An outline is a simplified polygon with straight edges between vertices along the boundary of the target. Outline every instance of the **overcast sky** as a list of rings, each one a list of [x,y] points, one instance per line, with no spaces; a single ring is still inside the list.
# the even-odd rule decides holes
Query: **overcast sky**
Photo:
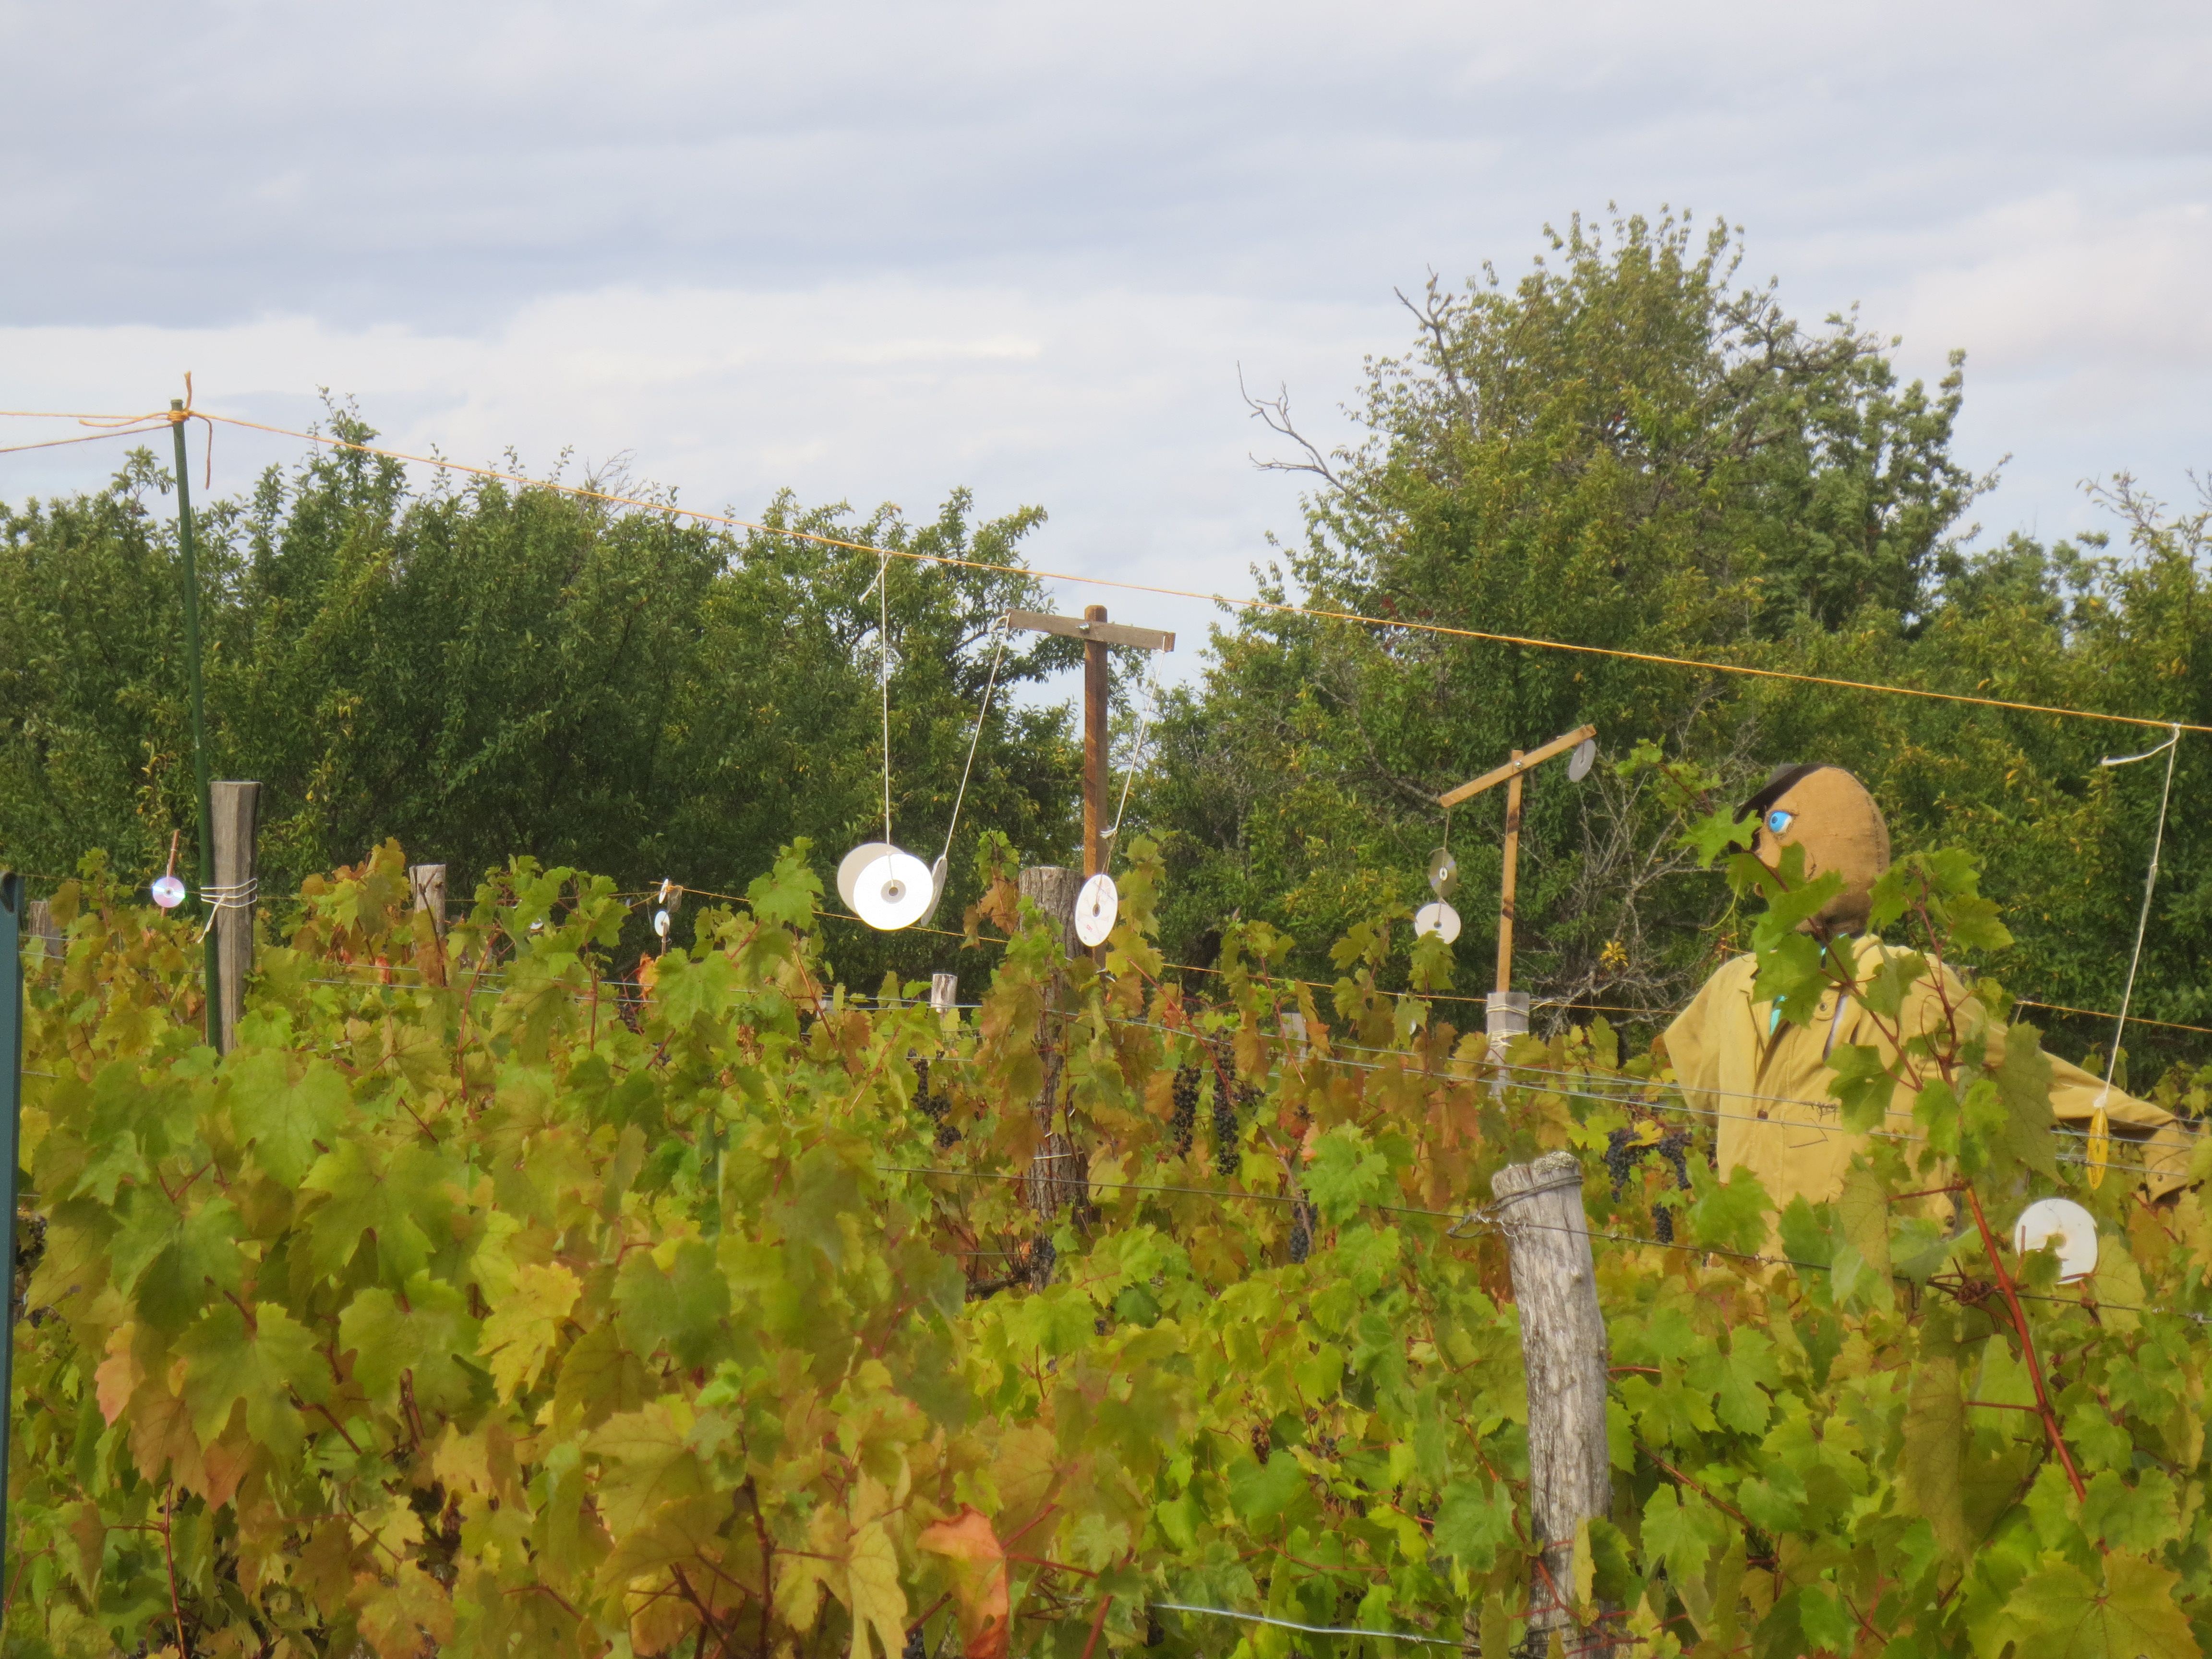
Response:
[[[1296,480],[1255,471],[1238,371],[1334,436],[1366,353],[1397,350],[1409,332],[1392,289],[1527,264],[1547,220],[1673,204],[1745,226],[1747,268],[1808,320],[1856,301],[1912,374],[1936,375],[1950,347],[1970,354],[1961,459],[1979,468],[2013,457],[1980,521],[2051,536],[2096,524],[2078,483],[2124,467],[2172,497],[2212,458],[2212,7],[2185,5],[1362,4],[725,3],[6,3],[0,33],[0,407],[131,410],[164,405],[190,368],[204,407],[295,427],[316,416],[319,386],[353,398],[392,443],[475,461],[629,463],[693,505],[756,513],[776,489],[924,514],[961,483],[991,513],[1035,501],[1053,516],[1029,548],[1039,565],[1232,593],[1299,516]],[[0,458],[0,498],[96,484],[115,459],[95,446]],[[1061,598],[1202,636],[1206,607],[1068,589]],[[298,447],[224,431],[215,454],[218,492]]]

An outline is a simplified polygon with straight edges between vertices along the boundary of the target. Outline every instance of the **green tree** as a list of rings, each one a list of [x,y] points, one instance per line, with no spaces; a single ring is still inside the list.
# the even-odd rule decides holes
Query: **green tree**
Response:
[[[487,480],[411,491],[399,463],[341,449],[265,475],[250,500],[204,505],[199,515],[210,732],[216,775],[262,780],[264,884],[277,894],[392,836],[453,866],[457,890],[516,853],[603,869],[631,890],[661,880],[722,890],[796,836],[810,837],[828,861],[883,832],[880,611],[888,609],[893,834],[927,861],[940,850],[1007,607],[1042,602],[1026,576],[890,559],[787,532],[1015,567],[1040,509],[980,521],[960,491],[928,522],[775,501],[759,531],[736,535],[680,517]],[[0,741],[0,857],[33,872],[64,872],[94,846],[140,879],[158,873],[178,828],[190,848],[195,823],[173,523],[158,501],[167,479],[142,452],[104,493],[7,511],[0,521],[0,689],[10,712]],[[1079,764],[1066,710],[1009,696],[1075,659],[1073,642],[1022,635],[1006,641],[966,802],[967,823],[997,827],[1034,861],[1065,857],[1073,841]],[[890,942],[854,927],[838,940],[852,967],[923,966],[933,948],[918,934]],[[974,896],[963,852],[939,925]],[[340,412],[337,435],[366,443],[374,433]]]
[[[1413,300],[1414,349],[1369,367],[1358,445],[1330,455],[1304,441],[1283,397],[1253,405],[1298,454],[1279,465],[1311,480],[1304,535],[1264,577],[1267,597],[1369,617],[2159,718],[2206,719],[2205,514],[2171,514],[2124,482],[2104,495],[2126,527],[2127,553],[2010,539],[1978,550],[1961,514],[1987,484],[1950,453],[1964,387],[1960,357],[1936,387],[1899,381],[1885,342],[1841,317],[1811,330],[1790,319],[1775,289],[1732,286],[1741,253],[1728,229],[1626,216],[1603,232],[1576,220],[1517,283],[1489,272],[1461,294],[1434,282]],[[1425,863],[1447,835],[1462,865],[1461,961],[1487,963],[1494,946],[1504,791],[1477,799],[1446,823],[1437,794],[1586,720],[1613,762],[1652,741],[1743,787],[1780,762],[1831,762],[1859,773],[1882,799],[1900,849],[1961,842],[1987,859],[1993,890],[2020,917],[2014,946],[1984,964],[2028,994],[2098,1009],[2118,1006],[2156,814],[2157,778],[2098,768],[2139,729],[1718,674],[1633,659],[1257,611],[1217,632],[1213,662],[1162,722],[1162,769],[1140,803],[1177,878],[1164,923],[1170,957],[1204,962],[1225,918],[1264,919],[1300,940],[1305,972],[1322,975],[1322,945],[1364,915],[1425,902]],[[1668,1010],[1741,937],[1724,891],[1690,867],[1648,777],[1601,767],[1579,787],[1553,765],[1530,781],[1522,842],[1516,986],[1563,1002]],[[2176,812],[2154,924],[2157,1018],[2207,1024],[2203,815]],[[2193,739],[2176,780],[2178,804],[2203,796]],[[2074,1053],[2099,1040],[2091,1022],[2070,1022],[2062,1040]]]

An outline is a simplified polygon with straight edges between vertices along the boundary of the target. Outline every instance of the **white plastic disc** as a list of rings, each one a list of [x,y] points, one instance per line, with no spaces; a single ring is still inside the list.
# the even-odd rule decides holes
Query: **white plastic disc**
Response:
[[[2022,1212],[2015,1225],[2014,1250],[2021,1255],[2048,1245],[2054,1249],[2059,1259],[2061,1282],[2072,1282],[2089,1276],[2095,1270],[2099,1250],[2095,1220],[2084,1207],[2063,1198],[2045,1198],[2032,1203]]]
[[[1455,859],[1444,849],[1439,848],[1432,854],[1428,865],[1427,880],[1437,897],[1441,900],[1448,900],[1455,894],[1458,884],[1458,866]]]
[[[1105,942],[1114,927],[1118,915],[1118,890],[1110,875],[1102,872],[1086,879],[1077,897],[1074,919],[1077,935],[1084,945],[1095,947]]]
[[[653,919],[653,928],[656,935],[665,939],[669,934],[671,921],[669,912],[664,908],[656,910]]]
[[[940,854],[931,867],[931,902],[927,915],[933,917],[945,890],[948,863],[946,854]]]
[[[151,895],[157,906],[166,910],[173,909],[182,903],[187,895],[184,882],[173,875],[166,874],[151,883]]]
[[[1461,920],[1455,909],[1448,902],[1439,900],[1422,907],[1416,914],[1414,923],[1417,936],[1435,934],[1449,944],[1455,940],[1461,931]]]
[[[928,913],[934,900],[929,867],[911,854],[894,848],[867,864],[854,880],[853,904],[856,914],[867,924],[881,931],[896,931],[921,921]]]
[[[848,909],[854,908],[856,902],[856,883],[860,873],[869,864],[897,849],[890,843],[871,842],[860,844],[846,854],[838,866],[835,884]]]
[[[1579,781],[1588,775],[1594,763],[1596,749],[1595,738],[1585,738],[1578,744],[1571,756],[1567,769],[1570,781]]]

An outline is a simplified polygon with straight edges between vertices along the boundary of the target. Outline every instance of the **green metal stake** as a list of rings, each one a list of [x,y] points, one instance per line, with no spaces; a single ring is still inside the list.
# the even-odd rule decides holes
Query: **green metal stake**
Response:
[[[22,1046],[23,985],[21,949],[26,903],[23,879],[18,873],[0,874],[0,1185],[4,1185],[6,1239],[6,1313],[0,1323],[0,1573],[4,1573],[7,1538],[7,1486],[13,1401],[13,1346],[15,1302],[17,1171],[20,1135]]]
[[[171,406],[179,506],[179,537],[182,563],[189,696],[198,811],[198,862],[201,901],[211,924],[214,913],[206,892],[213,885],[210,782],[205,738],[195,542],[189,493],[183,399],[173,399]],[[220,970],[219,949],[213,926],[208,926],[204,944],[207,1040],[211,1047],[219,1042]]]

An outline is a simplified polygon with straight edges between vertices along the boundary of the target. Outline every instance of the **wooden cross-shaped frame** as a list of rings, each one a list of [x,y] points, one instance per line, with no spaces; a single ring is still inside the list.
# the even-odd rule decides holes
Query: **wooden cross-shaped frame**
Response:
[[[1083,797],[1084,816],[1084,873],[1086,879],[1106,867],[1103,808],[1108,756],[1109,691],[1109,646],[1120,646],[1165,652],[1174,650],[1175,634],[1108,623],[1106,607],[1092,605],[1079,619],[1011,609],[1006,618],[1008,628],[1078,638],[1085,641]]]

